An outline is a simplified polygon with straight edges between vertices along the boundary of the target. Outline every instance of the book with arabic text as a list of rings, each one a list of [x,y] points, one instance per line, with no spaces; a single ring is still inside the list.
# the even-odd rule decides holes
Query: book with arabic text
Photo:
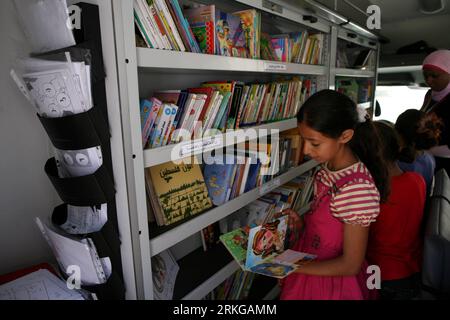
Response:
[[[150,202],[156,215],[160,215],[158,224],[169,225],[198,214],[202,213],[212,207],[212,203],[210,199],[203,175],[198,164],[194,163],[193,159],[188,158],[183,160],[178,164],[171,162],[163,164],[146,169],[146,181],[149,192]]]

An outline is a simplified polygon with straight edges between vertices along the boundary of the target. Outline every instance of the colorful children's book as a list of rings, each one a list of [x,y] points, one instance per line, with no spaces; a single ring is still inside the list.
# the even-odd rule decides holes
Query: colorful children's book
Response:
[[[267,223],[252,228],[248,230],[244,228],[238,229],[223,235],[220,238],[221,241],[239,264],[244,271],[248,271],[280,279],[284,278],[296,270],[303,265],[315,259],[316,255],[294,251],[289,249],[285,250],[288,216],[281,216]]]
[[[245,35],[242,26],[240,18],[237,16],[220,11],[216,9],[216,38],[217,42],[216,49],[218,55],[227,56],[231,56],[238,57],[247,58],[248,54],[247,52]]]
[[[193,33],[201,49],[202,53],[211,54],[215,54],[216,51],[215,46],[216,41],[215,40],[215,5],[210,5],[208,6],[203,6],[196,8],[188,9],[184,10],[184,14],[189,23]]]
[[[235,166],[236,166],[233,156],[229,155],[212,157],[206,159],[206,163],[204,170],[204,174],[205,180],[208,190],[210,197],[214,205],[218,206],[222,205],[226,202],[231,191],[231,186],[233,183]]]
[[[261,27],[261,13],[254,9],[251,9],[232,13],[237,16],[240,17],[243,30],[244,30],[246,41],[246,45],[248,49],[250,58],[256,59],[260,59],[260,49]]]

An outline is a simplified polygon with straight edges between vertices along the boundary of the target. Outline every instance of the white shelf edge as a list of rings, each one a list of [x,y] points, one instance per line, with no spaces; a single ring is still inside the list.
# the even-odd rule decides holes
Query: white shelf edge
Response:
[[[354,77],[359,77],[374,78],[376,75],[375,71],[369,71],[353,69],[339,68],[334,69],[335,76]]]
[[[183,296],[182,300],[200,300],[206,296],[207,294],[211,292],[216,288],[224,281],[231,276],[241,268],[234,260],[228,264],[219,271],[212,276],[184,297]]]
[[[162,252],[208,226],[224,218],[243,207],[247,205],[280,186],[309,171],[318,165],[316,161],[310,161],[292,169],[262,186],[240,196],[219,207],[213,209],[162,234],[153,239],[150,240],[150,248],[151,256],[154,256]]]
[[[304,75],[326,75],[326,67],[319,65],[310,65],[289,63],[232,57],[204,54],[156,49],[144,48],[137,47],[137,53],[138,67],[142,68],[159,69],[169,69],[214,71],[241,72],[259,72]]]
[[[183,142],[179,144],[166,146],[153,149],[148,149],[144,151],[144,166],[147,168],[161,164],[182,159],[191,156],[200,154],[236,144],[235,136],[240,140],[237,142],[242,142],[241,138],[243,137],[247,140],[246,130],[257,130],[259,138],[270,135],[270,130],[278,130],[281,132],[289,130],[297,127],[297,119],[291,119],[282,121],[266,124],[254,127],[245,128],[226,133],[211,137],[191,141]],[[176,148],[181,152],[182,148],[192,146],[198,144],[201,146],[207,145],[206,147],[196,148],[195,147],[191,153],[181,155],[180,153],[176,154],[174,149]],[[261,130],[267,130],[266,132]]]

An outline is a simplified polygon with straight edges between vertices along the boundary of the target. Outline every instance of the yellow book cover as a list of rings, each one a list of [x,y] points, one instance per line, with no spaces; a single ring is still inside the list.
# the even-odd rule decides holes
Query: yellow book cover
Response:
[[[203,212],[212,207],[212,203],[209,197],[207,188],[199,165],[185,159],[182,163],[176,164],[171,162],[156,166],[147,169],[150,173],[153,184],[154,191],[161,207],[166,226]]]

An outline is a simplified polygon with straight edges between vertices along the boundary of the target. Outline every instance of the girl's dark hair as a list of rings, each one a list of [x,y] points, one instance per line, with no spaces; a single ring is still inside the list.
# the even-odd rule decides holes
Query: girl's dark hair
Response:
[[[370,119],[368,119],[364,122],[359,122],[359,117],[356,104],[348,97],[342,94],[332,90],[323,90],[310,97],[301,108],[297,116],[298,122],[303,122],[308,126],[324,135],[334,139],[339,138],[345,130],[354,129],[354,135],[352,140],[348,144],[353,152],[368,168],[374,180],[380,194],[381,201],[385,202],[389,194],[389,176],[387,164],[383,157],[382,152],[381,144],[378,133]]]
[[[395,129],[393,124],[388,122],[382,121],[375,121],[374,125],[377,131],[382,142],[384,158],[388,161],[392,163],[398,160],[400,155],[400,142],[398,134]]]
[[[418,110],[411,109],[402,113],[398,118],[395,127],[403,141],[403,146],[400,155],[399,160],[403,162],[412,163],[415,159],[417,151],[427,150],[434,146],[438,145],[441,132],[443,126],[442,122],[434,113],[428,114]]]

